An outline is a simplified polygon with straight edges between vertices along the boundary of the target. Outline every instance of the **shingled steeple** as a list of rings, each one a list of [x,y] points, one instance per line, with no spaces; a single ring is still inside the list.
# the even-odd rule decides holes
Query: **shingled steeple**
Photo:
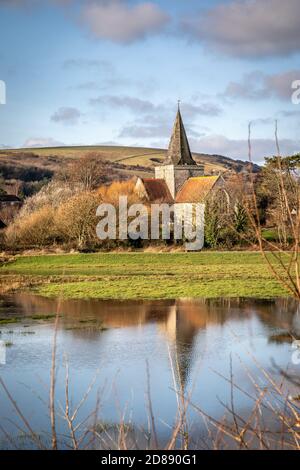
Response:
[[[166,183],[170,193],[171,197],[175,200],[178,193],[185,183],[185,182],[191,178],[196,178],[204,175],[204,163],[196,164],[192,156],[182,119],[179,104],[178,105],[178,109],[168,151],[165,159],[162,164],[155,166],[155,179],[164,180]]]
[[[172,164],[176,166],[192,165],[196,165],[195,161],[193,160],[188,141],[186,133],[182,119],[180,110],[180,106],[178,104],[178,111],[176,117],[174,126],[168,150],[167,157],[164,164]]]

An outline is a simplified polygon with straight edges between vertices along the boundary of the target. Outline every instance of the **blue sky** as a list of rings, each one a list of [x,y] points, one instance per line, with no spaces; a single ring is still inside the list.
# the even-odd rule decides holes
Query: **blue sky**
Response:
[[[23,147],[112,143],[123,145],[166,147],[176,111],[178,98],[182,103],[182,112],[193,151],[221,154],[243,159],[247,158],[247,127],[249,121],[253,121],[253,144],[255,161],[262,161],[263,157],[275,153],[274,136],[274,120],[278,119],[282,152],[288,154],[300,151],[299,125],[300,121],[300,105],[291,104],[291,82],[300,78],[300,2],[296,0],[251,0],[188,0],[141,1],[117,0],[0,0],[0,80],[5,81],[7,89],[7,104],[0,106],[0,146]]]

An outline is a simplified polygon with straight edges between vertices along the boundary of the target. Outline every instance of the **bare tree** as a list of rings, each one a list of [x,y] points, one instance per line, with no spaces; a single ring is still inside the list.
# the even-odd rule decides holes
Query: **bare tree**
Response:
[[[99,153],[95,152],[91,152],[84,155],[79,159],[71,163],[67,169],[66,178],[73,183],[81,185],[82,189],[85,191],[90,191],[98,188],[102,182],[104,182],[106,178],[107,168],[107,163]]]
[[[83,248],[89,243],[96,239],[95,228],[97,224],[96,210],[100,202],[99,196],[93,192],[83,192],[76,195],[69,199],[66,203],[61,205],[58,210],[56,219],[59,232],[63,235],[64,238],[70,241],[76,241],[78,248]]]
[[[255,178],[251,169],[249,174],[252,195],[250,204],[246,204],[247,213],[254,229],[260,250],[271,272],[280,284],[284,286],[287,291],[300,300],[299,246],[300,240],[300,182],[297,173],[292,172],[290,166],[286,164],[286,160],[281,155],[279,142],[277,120],[275,123],[275,141],[277,154],[274,160],[276,164],[274,174],[274,191],[278,203],[277,208],[277,223],[281,228],[282,238],[281,242],[276,243],[267,239],[264,235],[260,218],[258,201],[255,184]],[[252,166],[251,124],[251,122],[249,128],[248,140],[249,160]]]

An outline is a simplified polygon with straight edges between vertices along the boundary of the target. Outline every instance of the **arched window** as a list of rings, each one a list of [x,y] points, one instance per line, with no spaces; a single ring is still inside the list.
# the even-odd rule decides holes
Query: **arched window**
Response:
[[[213,200],[217,203],[219,208],[221,212],[225,213],[229,213],[230,211],[230,198],[229,194],[225,188],[220,188],[214,192]]]

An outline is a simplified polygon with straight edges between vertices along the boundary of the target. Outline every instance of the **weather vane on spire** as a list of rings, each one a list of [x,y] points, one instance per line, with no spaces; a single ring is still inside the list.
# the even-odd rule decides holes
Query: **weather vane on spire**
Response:
[[[178,103],[178,110],[180,110],[180,106],[181,100],[179,98]]]

